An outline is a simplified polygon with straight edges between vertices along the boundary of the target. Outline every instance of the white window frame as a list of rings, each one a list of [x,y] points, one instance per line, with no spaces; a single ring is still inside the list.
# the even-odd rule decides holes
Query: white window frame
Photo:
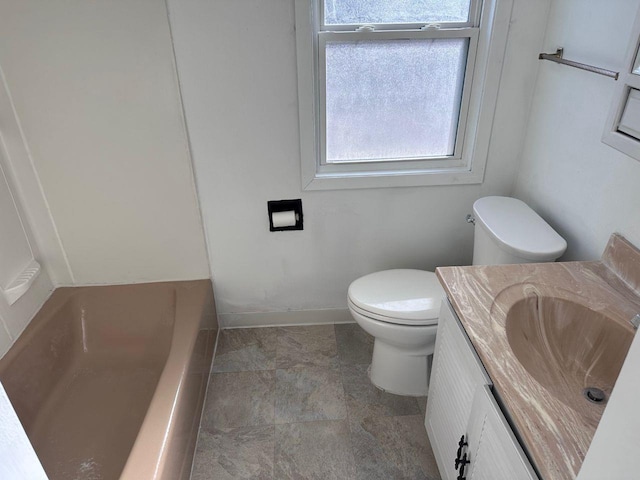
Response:
[[[301,177],[303,190],[319,190],[433,185],[477,184],[483,181],[507,38],[513,0],[471,0],[470,22],[442,26],[418,24],[404,25],[368,25],[357,30],[361,25],[328,25],[323,31],[320,24],[323,0],[295,0],[299,116],[301,155]],[[390,38],[470,38],[454,155],[416,160],[368,161],[337,163],[324,163],[324,146],[320,139],[324,137],[324,44],[329,40],[351,41]]]
[[[640,140],[619,130],[620,121],[632,89],[640,90],[640,9],[638,9],[625,59],[625,69],[620,73],[613,97],[602,138],[602,142],[635,159],[640,161]]]

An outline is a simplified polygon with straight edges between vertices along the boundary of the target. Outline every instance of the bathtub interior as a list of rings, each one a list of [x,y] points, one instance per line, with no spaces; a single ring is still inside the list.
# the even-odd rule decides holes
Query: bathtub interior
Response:
[[[75,344],[82,347],[82,354],[100,356],[112,356],[137,362],[163,362],[169,352],[175,319],[176,305],[176,288],[169,285],[157,284],[106,287],[102,290],[88,289],[71,298],[73,312],[72,316],[76,334]]]
[[[23,334],[22,347],[10,352],[0,362],[0,378],[33,445],[50,479],[89,480],[116,479],[120,476],[144,419],[170,351],[176,311],[176,289],[170,285],[142,285],[71,289],[59,289]]]

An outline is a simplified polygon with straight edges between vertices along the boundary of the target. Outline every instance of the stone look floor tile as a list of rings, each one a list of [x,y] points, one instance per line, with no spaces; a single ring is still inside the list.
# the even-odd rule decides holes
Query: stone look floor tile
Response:
[[[202,428],[212,431],[213,429],[274,424],[275,383],[275,371],[220,373],[211,376],[207,397],[203,413]]]
[[[347,414],[343,387],[339,370],[335,368],[315,368],[276,369],[275,424],[310,421],[344,419]]]
[[[352,451],[349,440],[349,430],[347,421],[323,421],[319,422],[297,423],[276,426],[275,439],[275,455],[274,466],[275,476],[278,480],[293,479],[351,480],[355,478],[355,465]]]
[[[230,480],[245,479],[268,480],[273,479],[273,467],[275,443],[275,426],[262,426],[260,427],[247,427],[217,430],[213,432],[201,431],[197,449],[195,456],[191,480]]]
[[[420,414],[420,408],[416,398],[391,394],[383,391],[374,386],[369,379],[367,371],[368,365],[342,365],[341,371],[345,392],[348,411],[350,419],[361,419],[371,416],[389,416],[412,415]]]
[[[277,333],[277,328],[252,328],[248,329],[239,329],[221,330],[215,358],[213,365],[212,372],[227,372],[261,370],[270,370],[275,368]]]
[[[313,326],[304,326],[282,327],[278,329],[276,360],[276,368],[281,369],[287,368],[311,366],[330,367],[338,365],[336,336],[333,325],[315,325]]]
[[[424,416],[426,413],[427,400],[427,396],[422,396],[424,397],[417,397],[417,399],[420,409],[420,413]]]
[[[438,470],[424,427],[424,409],[426,398],[401,397],[383,392],[371,384],[366,371],[370,362],[373,339],[356,324],[246,329],[222,331],[212,375],[203,414],[191,480],[264,479],[328,479],[349,480],[440,479]]]
[[[364,480],[421,479],[433,480],[440,479],[438,468],[424,426],[424,418],[420,415],[392,417],[368,417],[361,421],[350,420],[351,440],[356,464],[358,479]]]
[[[365,364],[370,364],[372,359],[374,338],[363,330],[357,323],[351,324],[339,324],[335,325],[335,330],[339,360],[342,365]]]

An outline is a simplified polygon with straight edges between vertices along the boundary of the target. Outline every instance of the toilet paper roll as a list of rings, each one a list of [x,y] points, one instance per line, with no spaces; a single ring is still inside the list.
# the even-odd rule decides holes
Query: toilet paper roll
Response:
[[[272,217],[273,227],[277,228],[280,227],[290,227],[296,225],[296,215],[295,211],[291,210],[292,211],[273,212]]]

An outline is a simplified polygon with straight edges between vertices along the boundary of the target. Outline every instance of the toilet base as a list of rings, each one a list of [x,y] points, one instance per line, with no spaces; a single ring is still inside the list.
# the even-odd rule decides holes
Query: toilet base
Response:
[[[409,353],[405,350],[401,350],[378,339],[375,339],[373,354],[369,374],[371,382],[377,387],[387,392],[399,395],[410,396],[426,396],[428,391],[428,382],[430,371],[431,355]]]

